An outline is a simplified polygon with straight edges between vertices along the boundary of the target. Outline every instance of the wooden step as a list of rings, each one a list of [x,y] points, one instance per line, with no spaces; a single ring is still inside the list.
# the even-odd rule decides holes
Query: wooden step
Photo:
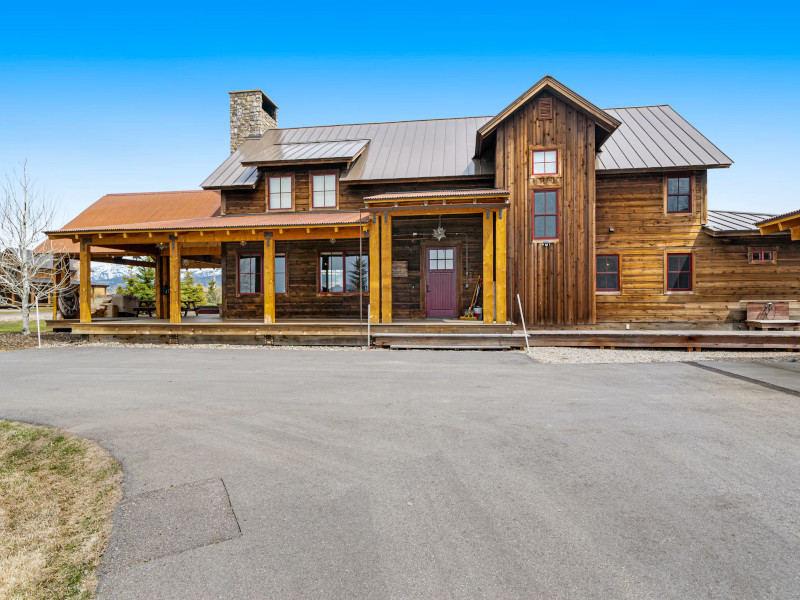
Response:
[[[372,338],[376,346],[394,348],[463,349],[515,349],[524,346],[524,337],[508,334],[474,333],[392,333],[390,334],[374,334]]]

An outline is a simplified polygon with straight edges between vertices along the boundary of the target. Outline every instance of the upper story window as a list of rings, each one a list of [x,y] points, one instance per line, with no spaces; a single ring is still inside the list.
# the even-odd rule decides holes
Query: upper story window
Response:
[[[616,254],[596,255],[596,290],[600,292],[619,291],[620,287],[619,268],[619,255]]]
[[[533,239],[556,239],[558,236],[558,190],[535,190],[533,193]]]
[[[751,250],[749,254],[749,262],[754,263],[772,263],[776,262],[776,252],[772,250]]]
[[[290,210],[292,207],[292,176],[273,176],[269,178],[269,210]]]
[[[667,213],[689,213],[692,211],[691,182],[691,177],[667,177]]]
[[[320,174],[318,175],[312,175],[312,204],[313,208],[336,208],[337,204],[337,196],[336,174]]]
[[[693,262],[691,253],[669,253],[667,256],[667,291],[692,291],[692,280]]]
[[[537,150],[533,152],[533,175],[537,175],[558,174],[558,150]]]

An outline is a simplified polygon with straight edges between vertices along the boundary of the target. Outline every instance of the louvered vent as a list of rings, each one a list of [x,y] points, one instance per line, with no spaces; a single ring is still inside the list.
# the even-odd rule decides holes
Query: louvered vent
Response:
[[[540,98],[538,101],[538,120],[551,120],[553,117],[553,111],[552,98],[547,97],[545,98]]]

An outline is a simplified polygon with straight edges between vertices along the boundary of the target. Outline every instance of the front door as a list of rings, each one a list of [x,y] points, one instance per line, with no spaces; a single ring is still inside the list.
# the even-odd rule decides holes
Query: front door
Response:
[[[428,247],[426,251],[426,316],[435,318],[457,317],[457,255],[455,247]]]

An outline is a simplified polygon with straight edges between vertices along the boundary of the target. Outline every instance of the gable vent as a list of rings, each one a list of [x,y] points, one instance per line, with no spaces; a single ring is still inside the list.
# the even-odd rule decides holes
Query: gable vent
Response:
[[[547,97],[538,99],[538,120],[551,120],[553,117],[553,111],[552,98]]]

